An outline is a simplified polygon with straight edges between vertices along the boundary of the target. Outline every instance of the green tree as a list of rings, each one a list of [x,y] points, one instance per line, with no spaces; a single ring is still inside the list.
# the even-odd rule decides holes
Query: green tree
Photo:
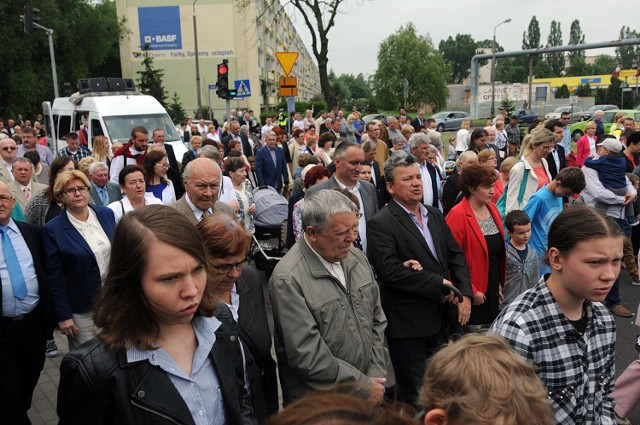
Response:
[[[545,54],[547,62],[551,68],[553,77],[559,77],[565,66],[564,53],[562,52],[558,52],[554,53],[549,53]],[[549,34],[547,40],[547,46],[563,46],[561,25],[558,21],[552,20]]]
[[[546,78],[557,77],[550,64],[546,61],[540,61],[535,64],[534,69],[534,76],[537,78]]]
[[[583,57],[577,56],[571,60],[570,66],[566,69],[566,76],[579,76],[588,75],[593,73],[592,67],[588,65]]]
[[[407,108],[416,108],[422,105],[430,105],[435,109],[445,108],[448,92],[445,84],[444,67],[442,57],[435,49],[429,36],[418,35],[413,24],[409,23],[387,38],[380,45],[378,56],[378,67],[373,78],[373,88],[384,109],[396,109],[402,103],[403,87],[404,78],[408,80],[409,84]]]
[[[118,20],[114,1],[104,1],[94,5],[84,0],[34,0],[29,3],[41,10],[39,24],[54,31],[53,36],[60,93],[62,93],[62,82],[69,82],[74,88],[78,79],[93,77],[117,77],[121,76],[119,49],[119,41],[125,32],[124,22]],[[46,34],[41,30],[36,29],[30,34],[24,34],[23,25],[18,16],[24,13],[25,0],[3,0],[0,9],[0,20],[2,27],[0,34],[0,45],[2,45],[2,78],[0,78],[0,117],[15,117],[18,112],[33,120],[40,111],[42,100],[52,100],[54,96],[52,73],[50,65],[49,46]]]
[[[450,36],[445,40],[441,40],[439,44],[438,50],[442,56],[444,62],[450,69],[451,73],[447,74],[449,83],[460,84],[470,75],[470,64],[471,60],[476,53],[477,44],[470,34],[456,34],[455,39]]]
[[[135,71],[139,75],[138,84],[138,88],[141,93],[147,94],[152,96],[162,104],[162,106],[166,108],[167,104],[167,93],[163,85],[162,78],[164,74],[164,70],[154,69],[153,57],[149,53],[149,46],[146,45],[142,47],[143,52],[134,54],[137,57],[144,57],[142,64],[144,68],[142,71]]]
[[[565,99],[570,97],[570,93],[568,88],[566,84],[564,84],[556,90],[555,95],[555,99]]]
[[[540,38],[540,30],[539,23],[535,15],[531,18],[527,31],[523,32],[522,48],[523,50],[532,49],[537,49],[541,47]],[[537,55],[534,59],[534,68],[538,60]],[[524,62],[527,63],[529,59],[524,59]],[[519,60],[523,62],[523,59]]]
[[[595,98],[595,104],[606,104],[607,102],[606,97],[607,93],[605,89],[599,87],[594,90]]]
[[[588,83],[585,84],[581,84],[575,89],[574,93],[576,96],[583,97],[589,97],[593,96],[593,91]]]
[[[513,100],[512,100],[508,97],[503,97],[500,103],[500,110],[505,110],[507,113],[507,115],[511,115],[511,114],[515,109],[515,104]]]
[[[500,81],[504,83],[526,82],[528,75],[528,64],[524,67],[522,59],[523,58],[514,57],[510,58],[498,58],[496,61],[496,81]]]
[[[186,119],[186,112],[182,106],[177,92],[174,93],[171,99],[171,103],[167,107],[167,111],[169,115],[174,123],[179,123]]]
[[[592,66],[593,70],[593,74],[597,75],[606,74],[611,74],[615,69],[617,65],[617,62],[615,58],[609,55],[599,55],[595,60]]]
[[[570,30],[569,43],[571,45],[577,45],[585,43],[585,38],[584,34],[581,29],[580,22],[577,18],[571,24]],[[572,61],[579,57],[585,59],[585,53],[584,49],[579,51],[572,51],[568,53],[569,57],[569,62],[571,66]]]
[[[605,99],[605,103],[610,104],[619,105],[623,107],[621,100],[622,91],[621,90],[621,85],[622,81],[616,77],[611,77],[611,81],[610,84],[606,90]]]
[[[640,48],[633,45],[629,46],[624,46],[616,47],[615,51],[618,62],[623,69],[627,69],[632,68],[633,64],[640,54]],[[635,30],[631,30],[628,26],[623,26],[620,31],[620,39],[637,38],[638,34]]]
[[[371,89],[367,80],[365,80],[364,75],[361,73],[356,76],[352,74],[341,74],[340,76],[336,76],[334,72],[330,71],[329,77],[332,87],[336,88],[335,85],[338,84],[343,88],[347,90],[348,94],[347,98],[360,99],[365,99],[371,96]]]

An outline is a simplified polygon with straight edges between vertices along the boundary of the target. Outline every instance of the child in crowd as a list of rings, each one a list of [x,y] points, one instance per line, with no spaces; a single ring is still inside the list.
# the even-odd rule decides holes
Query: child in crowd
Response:
[[[589,157],[585,159],[584,166],[597,170],[598,178],[604,188],[612,192],[617,195],[623,196],[627,195],[626,165],[626,157],[618,155],[624,150],[624,145],[614,138],[607,138],[597,144],[599,156],[597,159]],[[639,223],[633,212],[633,204],[626,205],[625,215],[630,226],[635,226]],[[595,207],[604,212],[606,205],[596,201]]]
[[[505,220],[505,226],[510,239],[507,243],[507,256],[506,279],[502,291],[503,298],[502,303],[502,308],[508,305],[521,294],[535,285],[539,279],[538,257],[535,250],[529,248],[528,243],[531,236],[531,220],[523,210],[513,210],[506,215]]]
[[[563,169],[557,174],[556,178],[532,195],[524,209],[524,211],[530,219],[532,224],[532,232],[529,246],[536,251],[539,261],[539,272],[541,276],[550,272],[548,264],[544,263],[543,259],[547,249],[548,232],[551,223],[563,210],[563,197],[568,197],[575,193],[580,193],[586,186],[584,174],[579,167],[568,167]]]
[[[504,309],[492,325],[491,331],[503,336],[522,358],[531,363],[547,388],[547,398],[554,408],[556,422],[560,424],[615,424],[614,401],[612,394],[614,382],[616,330],[613,317],[602,303],[620,274],[624,236],[617,222],[596,209],[586,206],[574,206],[561,212],[551,225],[548,235],[548,248],[545,260],[551,269],[550,275],[538,282],[535,287],[525,292]],[[532,423],[527,418],[519,423]]]

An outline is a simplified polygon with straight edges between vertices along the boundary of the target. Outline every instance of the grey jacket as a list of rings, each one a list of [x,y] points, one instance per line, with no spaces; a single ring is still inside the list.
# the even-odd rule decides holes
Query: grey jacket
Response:
[[[361,394],[368,394],[369,377],[386,377],[388,352],[384,345],[384,333],[387,321],[381,306],[378,286],[368,261],[359,249],[352,248],[347,258],[341,262],[347,284],[346,288],[330,274],[302,237],[277,265],[269,282],[275,326],[275,344],[284,401],[285,405],[312,390],[327,390],[338,384],[348,382],[363,386]]]
[[[511,243],[507,243],[507,256],[506,279],[502,291],[504,297],[501,308],[505,307],[513,301],[521,294],[527,290],[534,287],[539,280],[539,269],[538,258],[535,250],[529,247],[525,261],[523,263],[518,253]]]

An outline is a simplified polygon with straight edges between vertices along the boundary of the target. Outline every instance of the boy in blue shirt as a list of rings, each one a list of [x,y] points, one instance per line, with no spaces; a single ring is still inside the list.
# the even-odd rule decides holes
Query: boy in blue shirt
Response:
[[[580,193],[584,188],[586,184],[584,174],[579,167],[568,167],[563,169],[559,172],[554,180],[536,192],[529,200],[524,210],[531,220],[532,230],[531,238],[529,242],[529,246],[536,251],[539,263],[539,272],[541,276],[550,273],[550,267],[542,261],[547,251],[548,232],[552,221],[562,212],[563,208],[562,198],[570,196],[575,193]]]

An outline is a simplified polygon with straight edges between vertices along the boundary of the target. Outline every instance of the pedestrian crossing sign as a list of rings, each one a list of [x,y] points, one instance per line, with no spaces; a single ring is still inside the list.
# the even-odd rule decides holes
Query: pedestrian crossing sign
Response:
[[[236,94],[235,99],[240,99],[248,97],[252,96],[251,95],[250,80],[246,79],[248,80],[236,80],[234,81],[234,85],[236,90]]]

